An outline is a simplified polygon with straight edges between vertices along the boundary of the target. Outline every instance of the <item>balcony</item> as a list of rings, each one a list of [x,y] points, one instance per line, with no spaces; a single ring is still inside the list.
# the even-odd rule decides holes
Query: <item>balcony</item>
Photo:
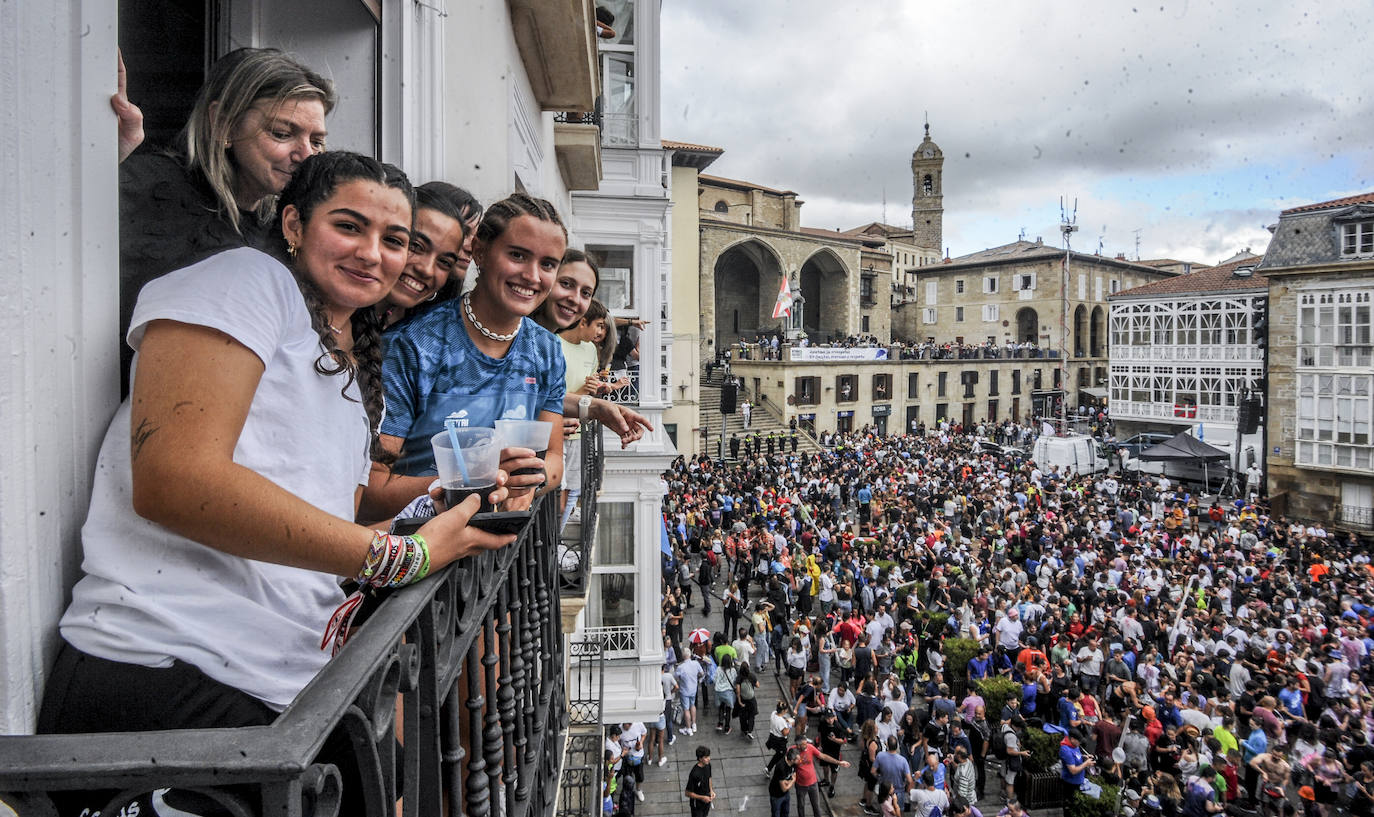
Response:
[[[599,504],[597,498],[602,482],[603,443],[601,424],[593,421],[587,424],[580,438],[582,459],[581,466],[582,491],[578,500],[578,520],[572,534],[563,538],[558,547],[559,584],[562,623],[564,632],[570,632],[574,629],[576,617],[585,607],[587,602],[588,582],[597,525]]]
[[[591,0],[553,3],[530,0],[508,0],[514,37],[532,89],[542,109],[548,111],[589,111],[593,109],[599,85],[598,54],[594,37],[595,25]]]
[[[598,190],[602,175],[601,146],[602,121],[601,98],[597,97],[594,111],[584,113],[576,112],[560,112],[554,115],[554,144],[556,159],[562,177],[569,190]]]
[[[1374,530],[1374,508],[1355,505],[1341,504],[1339,508],[1339,520],[1342,525],[1358,530]]]
[[[602,730],[602,702],[604,695],[604,654],[600,640],[583,638],[572,640],[569,644],[568,711],[568,730],[556,817],[588,817],[601,813],[601,798],[604,740]]]
[[[237,814],[335,814],[343,790],[339,767],[316,760],[321,747],[334,735],[346,736],[366,815],[393,815],[395,801],[404,796],[405,814],[469,813],[540,817],[552,814],[560,786],[555,770],[564,754],[567,702],[564,696],[563,634],[557,612],[557,503],[552,494],[537,500],[532,519],[512,546],[452,564],[425,581],[401,589],[380,601],[342,650],[270,726],[129,733],[0,737],[0,797],[22,816],[53,813],[49,794],[67,790],[112,790],[102,813],[117,814],[134,797],[160,789],[193,790]],[[397,730],[398,698],[405,717]],[[398,761],[398,732],[406,749]],[[590,796],[599,801],[599,777]]]

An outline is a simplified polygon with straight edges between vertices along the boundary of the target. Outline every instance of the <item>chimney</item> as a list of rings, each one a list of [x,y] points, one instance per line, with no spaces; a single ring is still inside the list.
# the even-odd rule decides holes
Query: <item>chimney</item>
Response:
[[[1118,253],[1115,258],[1120,261],[1125,261],[1126,257],[1124,253]]]
[[[1043,244],[1043,237],[1039,236],[1037,236],[1036,240],[1036,244],[1039,245]]]

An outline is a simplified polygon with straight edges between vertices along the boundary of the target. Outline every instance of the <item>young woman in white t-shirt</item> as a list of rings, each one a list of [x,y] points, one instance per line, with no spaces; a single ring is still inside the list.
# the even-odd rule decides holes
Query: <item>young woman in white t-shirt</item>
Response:
[[[514,539],[466,527],[478,498],[434,518],[407,542],[353,523],[381,415],[379,323],[371,307],[391,290],[407,257],[414,194],[401,171],[353,153],[324,153],[305,160],[280,196],[278,224],[286,249],[279,259],[249,248],[231,250],[153,281],[142,290],[128,337],[136,350],[131,397],[118,410],[102,445],[83,540],[85,573],[60,624],[64,644],[45,691],[39,731],[63,733],[244,726],[270,723],[330,659],[328,626],[344,598],[339,576],[408,583],[469,553],[505,546]]]

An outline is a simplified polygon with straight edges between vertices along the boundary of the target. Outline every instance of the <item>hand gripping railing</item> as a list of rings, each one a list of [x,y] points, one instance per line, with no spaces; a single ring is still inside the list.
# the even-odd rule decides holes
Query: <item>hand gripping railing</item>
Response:
[[[566,725],[556,567],[556,502],[542,498],[532,520],[512,546],[463,560],[383,600],[341,651],[270,726],[129,733],[0,737],[0,800],[22,816],[55,814],[48,793],[70,790],[115,791],[101,813],[115,816],[131,799],[157,789],[197,790],[234,815],[335,815],[342,792],[340,771],[315,759],[335,731],[346,736],[357,765],[358,806],[369,816],[393,815],[397,798],[404,796],[404,815],[456,814],[543,817],[552,813],[557,792],[556,776]],[[402,701],[402,751],[394,738],[398,694]]]

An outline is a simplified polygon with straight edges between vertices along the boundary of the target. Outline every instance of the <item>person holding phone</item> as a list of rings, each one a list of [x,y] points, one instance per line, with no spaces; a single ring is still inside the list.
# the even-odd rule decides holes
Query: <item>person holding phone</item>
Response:
[[[409,584],[461,557],[510,544],[514,537],[484,533],[466,524],[479,505],[476,497],[426,523],[415,536],[397,537],[355,523],[360,481],[376,448],[382,405],[378,322],[372,309],[402,273],[412,221],[413,192],[401,171],[358,154],[336,152],[306,158],[280,196],[277,225],[282,250],[275,256],[248,247],[230,250],[146,284],[133,311],[128,340],[137,351],[132,396],[117,410],[101,449],[83,540],[84,574],[59,625],[64,642],[46,688],[37,730],[49,734],[269,725],[331,658],[330,624],[344,599],[340,576],[375,586]],[[356,776],[344,770],[345,803],[363,803]],[[351,749],[330,745],[326,762],[351,763]],[[498,485],[490,498],[503,501],[507,491]]]

